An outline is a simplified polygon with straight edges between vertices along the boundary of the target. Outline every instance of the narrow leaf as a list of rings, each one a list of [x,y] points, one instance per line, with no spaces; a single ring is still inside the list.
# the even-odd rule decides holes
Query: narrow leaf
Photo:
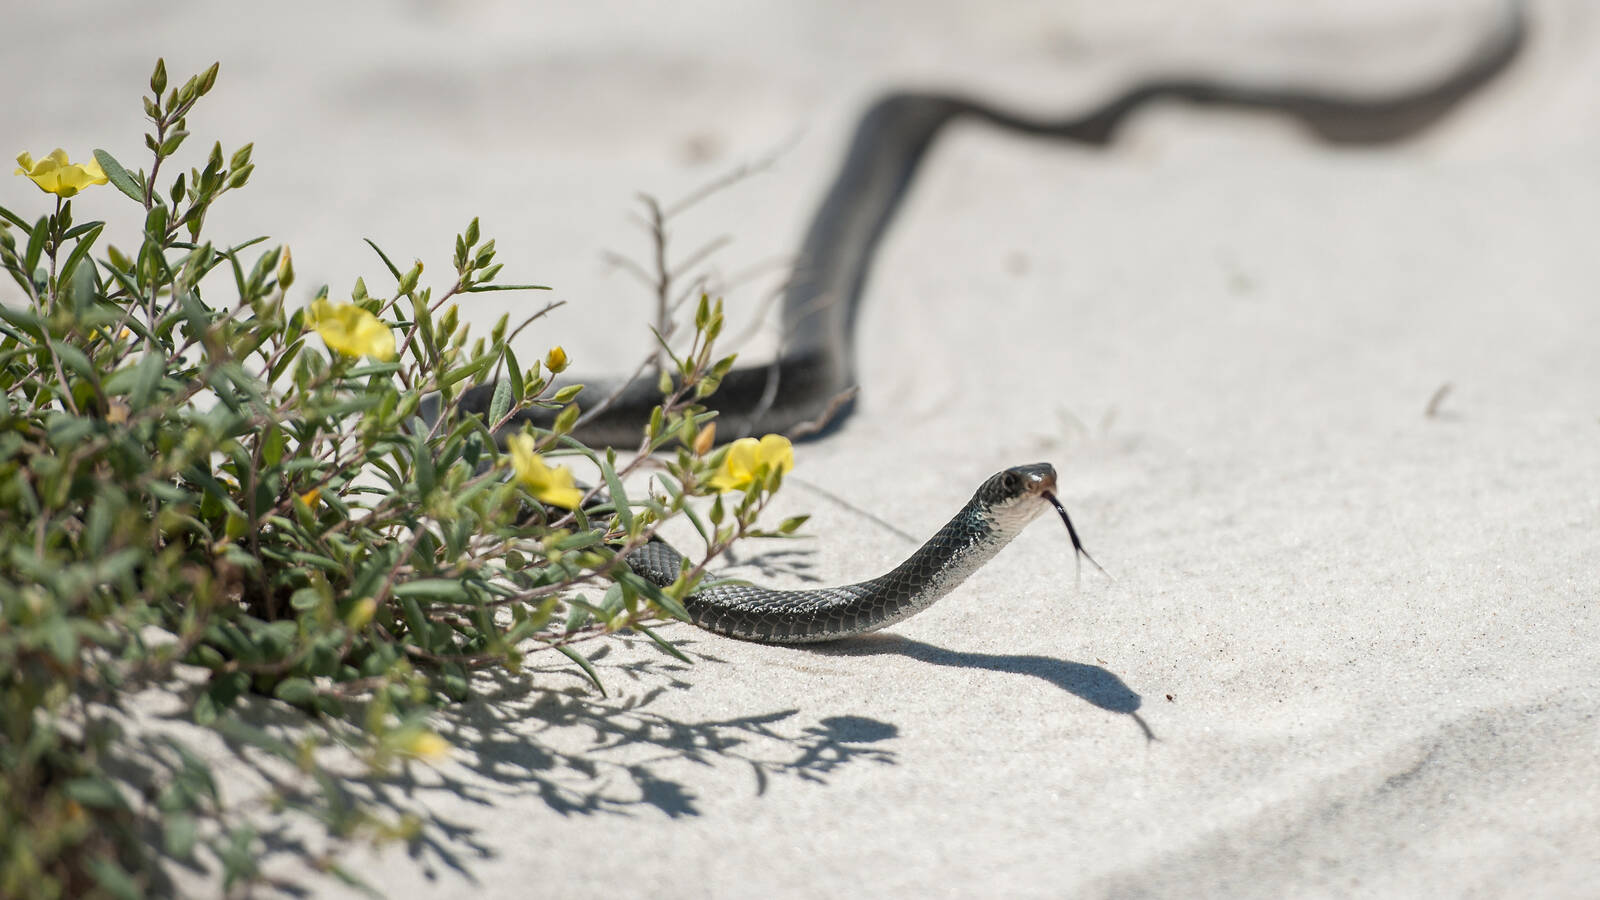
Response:
[[[86,256],[103,229],[105,223],[96,223],[78,242],[59,271],[58,284],[70,283],[71,276],[79,264]]]
[[[409,581],[395,586],[392,592],[398,598],[411,598],[422,597],[426,598],[465,601],[471,598],[464,584],[457,580],[440,578],[422,578]]]
[[[145,201],[143,186],[137,178],[131,174],[113,157],[106,150],[94,149],[94,156],[111,183],[123,193],[142,205]]]
[[[49,224],[48,217],[42,215],[29,234],[29,240],[22,261],[24,273],[31,277],[38,265],[49,230]]]
[[[556,645],[556,649],[579,665],[585,674],[600,692],[602,697],[607,697],[608,694],[592,664],[580,653],[568,645]]]
[[[30,227],[25,220],[5,207],[0,206],[0,216],[7,220],[18,229],[25,232],[29,231]]]
[[[686,663],[693,664],[692,660],[668,641],[661,637],[652,629],[642,623],[634,622],[632,627],[642,632],[666,652],[676,658]]]
[[[600,469],[605,480],[618,523],[624,530],[631,533],[633,525],[633,517],[623,485],[615,471],[615,450],[608,448],[605,460],[598,460]]]
[[[400,271],[384,252],[369,238],[364,238],[365,242],[378,254],[395,279],[399,280],[402,276]]]
[[[465,289],[465,292],[470,293],[501,291],[534,290],[551,290],[550,286],[526,284],[476,284]]]

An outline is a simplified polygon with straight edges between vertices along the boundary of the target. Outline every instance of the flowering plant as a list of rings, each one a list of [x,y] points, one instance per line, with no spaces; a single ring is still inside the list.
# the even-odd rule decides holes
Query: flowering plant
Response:
[[[472,693],[472,670],[495,666],[515,674],[528,654],[557,650],[600,684],[581,643],[629,628],[683,657],[649,625],[685,615],[680,600],[703,580],[703,561],[664,590],[631,573],[623,557],[680,514],[696,522],[710,559],[747,534],[792,457],[769,440],[711,453],[707,414],[695,403],[733,363],[712,353],[722,307],[702,297],[692,347],[673,361],[661,405],[626,462],[572,439],[575,390],[552,383],[569,361],[559,345],[525,368],[511,345],[552,303],[512,329],[504,316],[485,336],[471,336],[456,307],[478,292],[542,288],[499,283],[494,240],[483,240],[476,219],[458,237],[443,285],[424,287],[422,262],[403,271],[373,244],[392,287],[373,291],[362,278],[335,300],[324,286],[298,307],[288,249],[207,235],[207,210],[253,175],[250,144],[226,155],[218,143],[164,186],[187,140],[186,117],[217,80],[217,65],[169,90],[164,63],[157,63],[147,99],[149,170],[127,168],[104,149],[76,164],[60,149],[39,160],[22,153],[17,172],[54,197],[53,207],[32,218],[0,207],[0,265],[16,288],[0,294],[0,593],[0,896],[165,893],[152,853],[219,864],[228,887],[258,878],[259,837],[221,798],[207,765],[186,749],[149,753],[113,725],[104,696],[169,683],[181,665],[201,675],[186,714],[301,771],[319,788],[276,796],[274,803],[304,810],[335,834],[416,838],[415,819],[385,820],[344,794],[315,752],[337,740],[375,773],[405,761],[448,758],[451,744],[428,724],[431,709]],[[265,734],[235,711],[246,694],[273,698],[343,727],[307,728],[298,744]],[[75,202],[96,209],[129,199],[144,211],[131,252],[102,241],[104,221],[74,222]],[[715,499],[708,528],[690,504],[733,486],[747,493],[731,522]],[[487,417],[457,414],[464,389],[492,379],[497,385]],[[553,428],[511,427],[531,407],[557,409]],[[592,472],[603,490],[579,487],[573,466]],[[441,415],[425,422],[418,412],[433,394]],[[603,597],[591,603],[575,590],[597,584]],[[653,466],[649,492],[627,492]],[[225,305],[207,298],[231,287]]]

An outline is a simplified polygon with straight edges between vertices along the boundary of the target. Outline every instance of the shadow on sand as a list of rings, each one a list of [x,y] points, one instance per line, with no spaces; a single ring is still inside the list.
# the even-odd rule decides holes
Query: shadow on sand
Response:
[[[528,668],[520,676],[498,671],[479,674],[474,699],[435,711],[429,722],[453,747],[449,763],[438,767],[406,764],[374,778],[349,763],[321,766],[313,779],[295,764],[297,744],[307,733],[305,716],[279,702],[244,696],[220,732],[233,764],[272,798],[278,814],[249,817],[255,858],[272,873],[261,880],[288,896],[315,893],[315,883],[300,883],[293,860],[316,869],[337,861],[342,842],[306,829],[307,818],[335,825],[352,813],[415,823],[405,849],[424,882],[436,882],[446,873],[475,885],[474,864],[495,857],[497,837],[483,832],[471,810],[521,803],[533,795],[561,817],[652,814],[675,820],[702,815],[703,800],[691,786],[690,772],[709,767],[748,768],[756,796],[783,777],[823,784],[847,765],[897,765],[898,725],[867,716],[847,714],[813,718],[795,708],[741,716],[699,718],[661,711],[665,700],[691,684],[682,677],[690,666],[665,656],[647,655],[611,662],[609,646],[590,654],[616,695],[602,699],[566,664]],[[1133,718],[1149,741],[1156,738],[1138,714],[1142,697],[1102,667],[1043,656],[955,651],[891,634],[875,634],[811,650],[831,657],[897,654],[932,665],[1036,677],[1101,709]],[[187,764],[151,735],[121,772],[132,783],[169,784]],[[678,645],[714,664],[716,643],[690,639]],[[168,860],[202,878],[217,871],[197,858]]]
[[[484,832],[472,810],[510,807],[533,795],[562,817],[651,814],[677,819],[702,815],[703,800],[691,786],[690,773],[709,767],[747,769],[756,796],[784,777],[823,785],[847,765],[896,765],[892,742],[901,732],[895,724],[860,715],[812,716],[793,708],[742,716],[698,718],[660,711],[677,689],[690,686],[679,677],[690,666],[665,656],[645,656],[608,664],[609,647],[591,653],[614,695],[601,699],[569,665],[552,663],[514,675],[502,671],[479,673],[473,699],[432,712],[428,724],[453,747],[448,762],[438,767],[406,763],[371,777],[345,753],[319,750],[319,764],[310,778],[297,748],[314,730],[300,711],[261,696],[242,696],[217,732],[227,751],[214,755],[238,790],[251,784],[274,811],[230,818],[249,833],[245,846],[263,872],[258,884],[292,897],[316,893],[316,879],[302,873],[338,862],[344,842],[306,826],[319,820],[337,831],[356,821],[412,822],[405,848],[423,882],[436,882],[447,873],[476,885],[475,864],[495,857],[503,836]],[[130,784],[163,785],[181,776],[185,761],[172,753],[165,735],[149,735],[116,768]],[[205,853],[183,859],[167,858],[167,865],[203,880],[219,877],[215,857]],[[152,845],[161,846],[157,821],[147,834]],[[164,718],[187,721],[187,709]],[[353,740],[353,730],[327,723]],[[644,641],[619,635],[618,642]]]
[[[1139,726],[1147,741],[1156,741],[1156,736],[1138,713],[1142,705],[1141,695],[1131,689],[1115,674],[1099,666],[1037,655],[1021,654],[993,654],[951,650],[893,634],[875,633],[817,648],[813,652],[836,656],[858,656],[894,653],[934,665],[1029,676],[1041,679],[1101,709],[1129,716]]]

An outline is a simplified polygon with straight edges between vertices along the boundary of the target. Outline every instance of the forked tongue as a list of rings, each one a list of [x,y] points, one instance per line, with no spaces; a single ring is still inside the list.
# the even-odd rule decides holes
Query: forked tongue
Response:
[[[1055,507],[1067,529],[1075,551],[1075,583],[1081,576],[1081,559],[1086,559],[1098,570],[1109,579],[1115,581],[1104,568],[1099,565],[1085,549],[1064,507],[1053,493],[1046,491],[1041,494]]]

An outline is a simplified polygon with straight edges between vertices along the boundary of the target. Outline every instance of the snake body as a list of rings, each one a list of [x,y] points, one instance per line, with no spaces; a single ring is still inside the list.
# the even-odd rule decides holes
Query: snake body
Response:
[[[1330,144],[1375,144],[1403,140],[1432,125],[1509,66],[1524,44],[1527,23],[1520,1],[1508,0],[1505,15],[1479,48],[1459,66],[1436,81],[1386,96],[1361,97],[1314,89],[1263,87],[1196,77],[1149,78],[1090,110],[1055,119],[1023,114],[978,100],[945,93],[893,93],[869,106],[856,128],[839,171],[811,221],[781,304],[781,346],[772,364],[730,370],[717,393],[703,401],[719,415],[718,438],[724,440],[762,431],[814,436],[836,427],[849,415],[855,379],[854,325],[876,251],[928,151],[947,125],[961,118],[979,121],[1005,130],[1092,147],[1108,145],[1131,114],[1158,101],[1268,112],[1298,121],[1317,138]],[[954,518],[906,561],[883,576],[844,587],[783,592],[754,586],[717,585],[684,599],[696,624],[730,637],[774,643],[822,642],[876,629],[908,617],[938,600],[994,555],[1051,503],[1066,523],[1078,553],[1087,556],[1054,492],[1055,472],[1048,464],[1008,469],[990,478]],[[573,435],[589,445],[635,446],[661,394],[655,377],[628,380],[586,379],[577,400],[587,411]],[[682,557],[666,543],[653,542],[629,554],[628,565],[659,586],[677,578]],[[496,387],[491,382],[464,392],[460,411],[486,415]],[[510,431],[528,422],[548,427],[554,412],[535,409],[519,415]],[[421,411],[430,420],[439,414],[437,397]]]
[[[704,405],[718,412],[718,440],[769,432],[815,437],[841,425],[854,408],[849,392],[856,386],[854,326],[876,252],[935,139],[954,121],[968,119],[1016,133],[1091,147],[1107,146],[1134,112],[1160,102],[1272,113],[1297,121],[1321,141],[1336,145],[1382,144],[1404,140],[1436,123],[1512,64],[1525,42],[1527,28],[1521,2],[1509,0],[1496,26],[1462,64],[1436,80],[1386,96],[1360,96],[1313,88],[1268,87],[1197,77],[1147,78],[1092,109],[1057,118],[1026,115],[981,100],[946,93],[898,92],[884,96],[867,109],[856,126],[840,168],[810,222],[781,301],[780,351],[769,364],[732,369]],[[648,376],[625,381],[601,377],[569,379],[586,387],[575,399],[585,411],[573,435],[591,446],[637,447],[643,424],[662,398],[656,377]],[[469,388],[460,401],[462,411],[486,415],[492,402],[494,383]],[[507,426],[514,432],[526,421],[548,428],[555,412],[534,408]]]
[[[767,643],[790,644],[829,641],[878,629],[904,619],[934,604],[997,554],[1034,518],[1054,505],[1066,523],[1076,548],[1083,552],[1069,518],[1054,497],[1057,473],[1047,462],[1006,469],[985,481],[961,510],[927,542],[892,571],[867,581],[833,588],[781,591],[747,585],[721,585],[707,588],[685,598],[684,605],[697,626],[731,637]],[[655,540],[628,555],[627,562],[635,572],[660,585],[668,585],[678,576],[683,557],[666,543]]]

